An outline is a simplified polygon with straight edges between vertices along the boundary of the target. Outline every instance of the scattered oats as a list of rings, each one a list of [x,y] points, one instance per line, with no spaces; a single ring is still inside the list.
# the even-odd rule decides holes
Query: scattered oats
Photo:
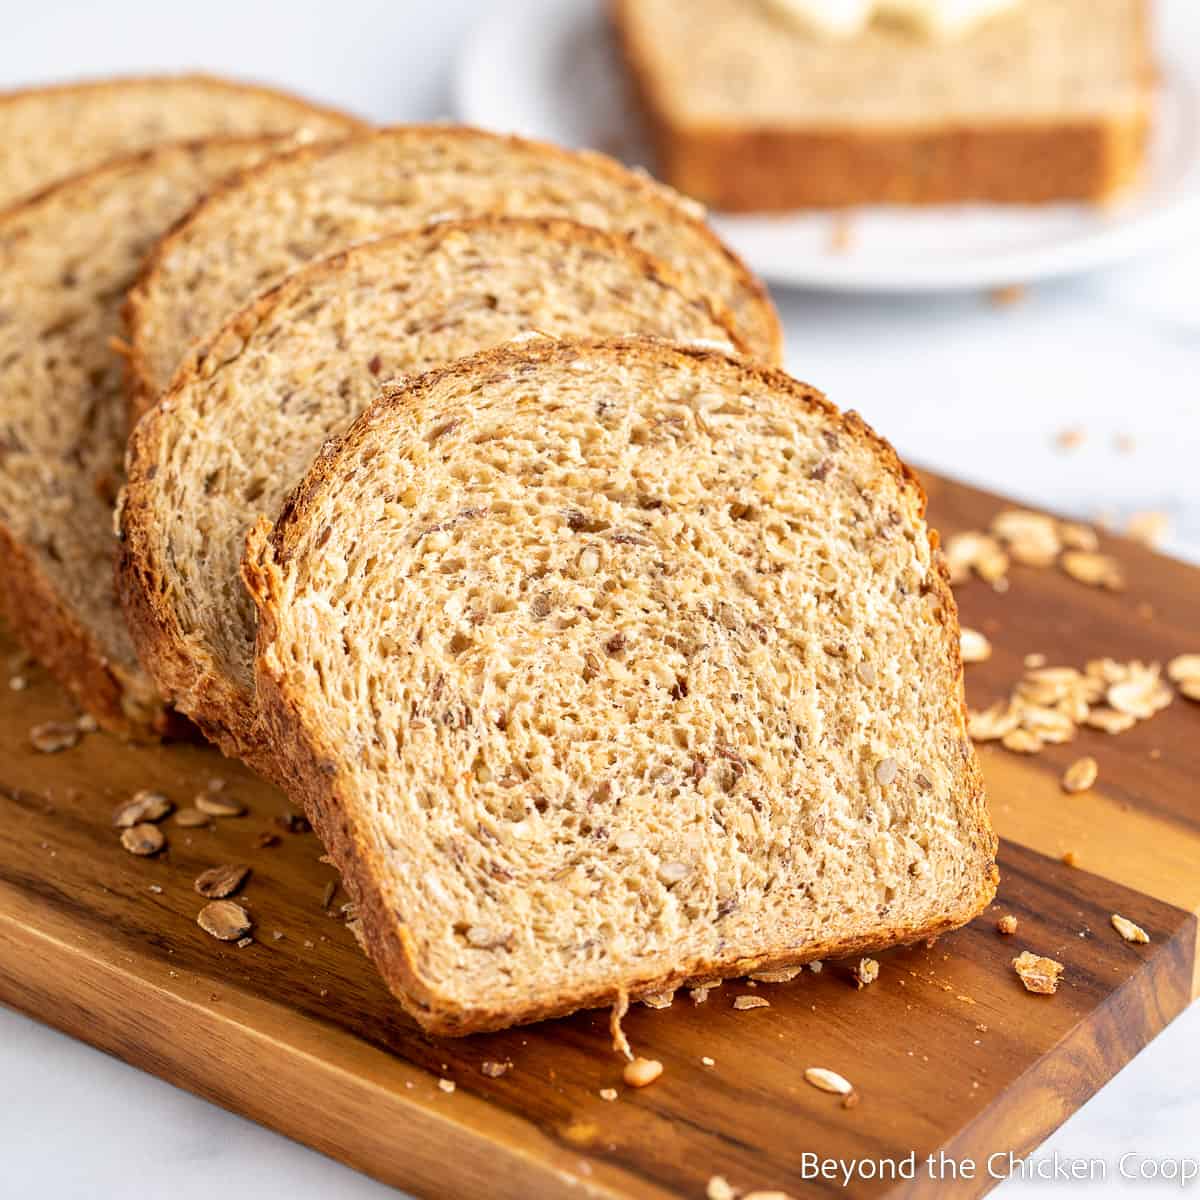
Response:
[[[273,940],[280,941],[284,939],[285,935],[282,931],[278,930],[274,930],[271,935]]]
[[[1008,572],[1008,557],[998,541],[990,535],[976,531],[968,531],[952,535],[947,541],[943,551],[952,585],[966,584],[973,571],[986,582],[995,583]]]
[[[773,969],[750,973],[749,979],[757,982],[772,983],[784,983],[789,982],[802,972],[803,966]]]
[[[207,870],[196,878],[193,885],[196,892],[207,899],[223,899],[236,893],[250,874],[250,867],[242,865],[222,865]]]
[[[978,631],[964,626],[960,633],[960,645],[963,662],[968,664],[986,661],[992,656],[992,645],[985,635]]]
[[[1167,513],[1155,511],[1135,512],[1130,516],[1126,525],[1126,532],[1129,537],[1151,548],[1156,547],[1170,535],[1171,519]]]
[[[480,1070],[483,1075],[490,1078],[497,1078],[501,1077],[511,1070],[513,1065],[510,1061],[506,1060],[502,1062],[491,1060],[484,1060],[481,1064]]]
[[[454,1093],[456,1089],[456,1084],[451,1080],[444,1078],[440,1078],[438,1082],[439,1089],[445,1093],[450,1094]]]
[[[203,826],[209,824],[210,818],[195,807],[186,807],[181,809],[175,814],[174,823],[182,827],[190,828]]]
[[[996,928],[999,933],[1006,936],[1011,936],[1017,931],[1018,925],[1018,918],[1012,914],[1006,914],[997,921]]]
[[[1166,671],[1168,676],[1173,682],[1180,683],[1190,680],[1200,679],[1200,653],[1188,653],[1176,656],[1167,665]]]
[[[1053,564],[1062,547],[1056,519],[1045,514],[1028,510],[1013,509],[1000,512],[993,518],[990,528],[992,535],[1004,543],[1009,556],[1015,561],[1024,565],[1039,567],[1047,567]]]
[[[154,894],[163,894],[163,888],[157,884],[150,884],[147,890]]]
[[[715,1059],[709,1056],[701,1056],[701,1064],[707,1067],[711,1067],[715,1066]]]
[[[1012,703],[998,702],[985,710],[969,712],[968,733],[971,739],[978,742],[1002,739],[1019,727],[1019,715]]]
[[[121,844],[126,851],[137,856],[151,856],[160,852],[166,844],[165,837],[155,824],[141,823],[124,829],[120,837]]]
[[[660,1077],[663,1072],[663,1064],[659,1061],[638,1057],[627,1063],[623,1070],[623,1079],[627,1085],[638,1088],[645,1087]]]
[[[1052,959],[1024,951],[1021,955],[1011,961],[1027,992],[1050,995],[1056,992],[1064,968],[1062,964]]]
[[[197,923],[207,933],[221,941],[237,941],[250,933],[253,923],[247,911],[239,904],[230,900],[217,900],[206,905],[198,914]]]
[[[1042,748],[1043,740],[1037,733],[1023,728],[1017,728],[1004,735],[1001,740],[1002,745],[1007,749],[1016,753],[1029,754],[1039,753]]]
[[[859,960],[852,970],[852,975],[859,989],[876,981],[879,975],[880,969],[878,961],[868,957],[864,957]]]
[[[1160,680],[1158,664],[1148,668],[1138,662],[1130,665],[1129,677],[1122,682],[1110,684],[1105,697],[1109,706],[1118,712],[1143,720],[1147,719],[1171,703],[1173,695],[1169,687]]]
[[[1036,669],[1046,666],[1047,659],[1044,654],[1035,652],[1026,655],[1024,659],[1024,666],[1028,669]]]
[[[1085,719],[1085,723],[1089,726],[1114,735],[1128,730],[1136,724],[1136,718],[1131,715],[1119,712],[1109,708],[1100,707],[1091,709]]]
[[[83,713],[76,721],[76,727],[80,732],[85,734],[98,732],[99,726],[96,718],[89,713]]]
[[[770,1002],[762,997],[750,995],[740,995],[734,998],[732,1007],[737,1010],[747,1010],[761,1008],[770,1007]]]
[[[1191,678],[1181,682],[1178,686],[1180,693],[1187,699],[1193,701],[1200,701],[1200,678]]]
[[[1111,917],[1111,922],[1114,928],[1125,941],[1144,944],[1150,941],[1149,935],[1138,925],[1118,914],[1114,913]]]
[[[337,879],[328,881],[323,892],[321,906],[324,910],[329,908],[337,892],[339,884]]]
[[[230,818],[245,815],[246,809],[244,805],[236,801],[222,798],[211,792],[197,794],[194,800],[194,806],[202,813],[212,817],[221,818]]]
[[[600,1098],[609,1102],[618,1100],[618,1093],[615,1088],[607,1087],[600,1089],[599,1094]]]
[[[250,936],[246,936],[239,939],[236,943],[239,949],[244,949],[253,944],[254,939]],[[320,995],[324,996],[327,995],[327,991],[323,990]]]
[[[804,1071],[805,1080],[811,1085],[823,1091],[844,1096],[851,1094],[855,1089],[851,1083],[842,1076],[828,1069],[817,1067],[810,1067]]]
[[[706,1200],[736,1200],[737,1193],[723,1176],[713,1175],[708,1181],[706,1189]]]
[[[666,1009],[672,1006],[676,991],[672,989],[668,991],[645,994],[640,999],[641,1004],[654,1009]]]
[[[876,763],[874,771],[876,781],[882,786],[888,786],[895,780],[898,770],[897,760],[893,757],[886,757]]]
[[[168,798],[160,793],[148,790],[142,790],[135,793],[130,800],[119,806],[114,812],[113,825],[117,828],[129,828],[143,822],[158,822],[172,812],[174,806]]]
[[[1069,765],[1062,776],[1061,785],[1064,791],[1068,793],[1076,793],[1088,790],[1095,784],[1098,776],[1098,765],[1096,759],[1090,756],[1085,756],[1076,760]]]
[[[1110,556],[1095,552],[1075,550],[1070,550],[1063,553],[1060,562],[1061,567],[1069,576],[1086,585],[1106,588],[1110,590],[1121,590],[1124,586],[1124,580],[1120,564]]]
[[[707,986],[699,986],[689,989],[689,995],[694,1005],[700,1005],[706,1003],[711,988]]]
[[[34,750],[45,754],[55,753],[71,748],[78,744],[80,737],[80,732],[76,724],[50,721],[34,726],[30,731],[30,742]]]
[[[1058,532],[1060,540],[1065,548],[1093,552],[1099,549],[1099,539],[1094,529],[1088,525],[1075,522],[1060,522],[1058,526]]]
[[[810,971],[815,974],[820,974],[823,969],[823,960],[814,960],[807,964]]]

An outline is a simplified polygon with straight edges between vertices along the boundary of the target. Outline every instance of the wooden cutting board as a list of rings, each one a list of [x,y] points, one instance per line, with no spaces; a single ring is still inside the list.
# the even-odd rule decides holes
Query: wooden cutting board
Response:
[[[998,903],[972,927],[925,946],[884,953],[879,981],[860,992],[834,965],[785,985],[758,985],[770,1008],[734,1011],[731,999],[752,989],[729,983],[698,1007],[682,996],[668,1012],[634,1006],[624,1025],[635,1049],[666,1064],[663,1078],[642,1092],[623,1089],[602,1013],[459,1041],[432,1041],[399,1014],[338,915],[342,895],[321,907],[334,876],[313,836],[277,828],[285,800],[206,748],[132,749],[96,733],[58,755],[31,751],[30,726],[71,713],[63,696],[34,668],[25,691],[0,688],[0,1001],[380,1178],[428,1197],[702,1197],[715,1173],[737,1186],[808,1194],[927,1195],[945,1187],[923,1164],[929,1154],[976,1160],[976,1177],[952,1193],[975,1196],[990,1188],[989,1155],[1029,1152],[1186,1006],[1198,988],[1197,923],[1200,901],[1200,706],[1179,698],[1164,712],[1117,738],[1091,731],[1031,758],[985,746],[982,757],[1002,846]],[[967,670],[973,707],[1007,694],[1030,651],[1076,667],[1099,655],[1162,661],[1200,647],[1200,572],[1113,540],[1131,583],[1122,595],[1089,588],[1056,571],[1015,567],[1005,595],[976,580],[958,591],[964,620],[992,638],[994,657]],[[217,777],[250,813],[193,830],[164,822],[170,848],[154,860],[123,853],[110,823],[113,806],[138,788],[158,788],[183,805]],[[202,869],[233,861],[254,867],[244,897],[257,922],[255,943],[242,949],[215,942],[197,927],[193,880]],[[1003,501],[930,476],[931,517],[944,532],[984,526]],[[901,1161],[913,1151],[922,1166],[915,1181],[805,1180],[805,1158]],[[1065,981],[1054,998],[1024,993],[1009,964],[1026,947],[1066,963]],[[862,1101],[852,1109],[803,1082],[809,1066],[831,1067],[855,1083]],[[1100,782],[1090,793],[1065,795],[1057,783],[1064,766],[1084,752],[1100,760]],[[1109,923],[1117,911],[1150,931],[1149,946],[1122,942]],[[1019,916],[1017,936],[1003,939],[993,926],[1002,912]],[[513,1063],[501,1078],[481,1073],[484,1061]]]

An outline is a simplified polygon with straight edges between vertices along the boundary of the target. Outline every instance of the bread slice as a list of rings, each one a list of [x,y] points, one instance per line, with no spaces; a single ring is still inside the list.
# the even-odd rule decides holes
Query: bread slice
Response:
[[[665,189],[603,157],[458,127],[399,127],[335,144],[308,146],[246,174],[208,199],[159,247],[130,296],[128,313],[137,406],[147,408],[166,386],[187,347],[210,334],[234,311],[299,266],[354,243],[447,218],[489,215],[561,216],[630,236],[637,245],[669,265],[686,283],[709,293],[732,312],[741,338],[758,355],[772,361],[781,353],[778,320],[762,286],[684,203]]]
[[[259,513],[275,517],[328,436],[343,430],[377,394],[381,380],[421,371],[533,330],[617,335],[632,332],[733,342],[736,337],[706,299],[681,291],[668,271],[622,237],[558,219],[486,218],[443,224],[360,246],[296,274],[248,308],[188,363],[160,404],[139,424],[130,443],[119,574],[125,613],[140,657],[168,698],[224,750],[272,776],[272,756],[257,718],[253,672],[255,614],[238,575],[245,537]]]
[[[970,920],[993,896],[995,844],[965,717],[956,610],[916,480],[865,423],[780,372],[708,351],[643,340],[542,342],[493,350],[394,386],[318,459],[273,530],[263,521],[251,537],[244,572],[258,609],[257,678],[264,715],[291,782],[358,906],[368,951],[399,1000],[431,1033],[460,1034],[535,1020],[683,984],[922,939]]]
[[[0,603],[20,640],[103,726],[126,736],[148,737],[167,730],[168,717],[148,677],[140,669],[118,607],[113,580],[116,546],[112,525],[112,505],[120,485],[127,424],[121,361],[110,342],[120,332],[122,299],[149,245],[209,187],[234,167],[269,155],[280,147],[278,138],[222,138],[161,147],[104,165],[58,185],[0,215],[0,428]]]
[[[1065,200],[1103,201],[1136,177],[1144,158],[1155,73],[1148,29],[1150,0],[1025,0],[955,40],[943,41],[878,23],[856,37],[832,41],[786,19],[766,0],[610,0],[617,31],[657,149],[660,172],[674,186],[719,209],[752,211],[884,203],[933,204],[979,201],[1026,204]]]
[[[59,179],[157,143],[211,136],[302,132],[311,137],[331,137],[366,127],[360,120],[280,90],[203,75],[122,78],[43,87],[0,93],[0,210]]]

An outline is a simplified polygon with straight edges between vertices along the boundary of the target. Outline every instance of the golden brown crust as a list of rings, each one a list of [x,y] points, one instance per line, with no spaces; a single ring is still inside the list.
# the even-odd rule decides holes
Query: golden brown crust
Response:
[[[495,134],[465,126],[417,125],[386,128],[359,136],[363,138],[426,136],[472,138],[489,137],[521,149],[533,149],[551,159],[569,160],[584,156],[594,168],[644,197],[646,201],[670,206],[672,222],[688,225],[723,257],[747,298],[743,312],[733,314],[744,342],[768,362],[780,362],[783,346],[782,328],[765,286],[700,218],[688,213],[685,199],[675,196],[653,180],[639,176],[607,156],[594,152],[570,151],[554,145],[510,135]],[[293,163],[321,157],[352,139],[331,139],[301,147],[266,163],[235,173],[211,193],[161,239],[149,255],[127,297],[124,312],[129,347],[128,376],[130,412],[137,415],[151,407],[158,399],[155,377],[148,360],[145,324],[148,314],[148,299],[164,260],[208,204],[257,175],[269,172],[274,164]]]
[[[691,126],[675,120],[631,34],[627,11],[629,0],[612,0],[610,11],[634,91],[647,122],[662,176],[674,187],[716,209],[733,212],[774,211],[881,204],[930,205],[974,202],[1037,204],[1076,200],[1103,203],[1136,179],[1143,165],[1151,121],[1155,72],[1149,38],[1147,9],[1143,8],[1137,57],[1144,91],[1142,107],[1130,116],[1095,120],[931,125],[926,128]]]
[[[412,931],[383,902],[375,883],[370,850],[355,838],[341,808],[337,747],[325,745],[304,716],[303,698],[269,667],[267,651],[275,638],[280,563],[287,563],[300,526],[333,476],[334,463],[372,435],[374,416],[392,406],[421,407],[423,396],[446,377],[477,373],[515,360],[570,358],[590,352],[652,353],[657,361],[670,354],[696,359],[726,357],[714,351],[641,339],[569,339],[540,345],[496,348],[432,371],[409,383],[385,387],[378,402],[342,436],[327,443],[273,528],[262,520],[248,538],[242,576],[259,612],[257,679],[260,710],[291,798],[302,805],[357,905],[366,948],[384,979],[406,1010],[431,1034],[457,1036],[541,1020],[614,1003],[618,989],[584,990],[531,1000],[521,1009],[457,1005],[435,991],[421,975]],[[737,977],[753,971],[866,952],[933,937],[969,922],[991,902],[998,880],[995,859],[997,841],[988,816],[981,771],[966,731],[966,711],[955,607],[944,565],[939,564],[933,584],[941,602],[937,617],[946,628],[947,663],[959,696],[962,806],[974,838],[976,890],[951,899],[951,910],[927,924],[894,926],[872,935],[830,941],[756,957],[688,961],[665,975],[624,980],[619,990],[635,996],[671,990],[692,979]],[[742,362],[738,367],[764,385],[788,392],[798,404],[821,410],[846,433],[870,444],[922,513],[926,502],[923,489],[892,448],[854,413],[843,414],[819,392],[771,367]]]
[[[337,277],[351,260],[372,256],[399,244],[457,230],[537,229],[574,244],[586,244],[609,255],[631,259],[645,276],[688,296],[688,291],[670,269],[619,235],[560,218],[514,218],[493,216],[438,224],[384,238],[330,256],[287,278],[235,315],[204,344],[192,350],[177,371],[169,391],[134,428],[127,452],[127,484],[119,518],[120,548],[116,571],[117,586],[127,624],[140,659],[159,687],[225,754],[240,758],[265,777],[280,783],[270,746],[259,722],[252,695],[247,695],[180,626],[176,609],[166,600],[167,566],[160,559],[153,533],[160,519],[161,500],[152,487],[162,439],[169,422],[172,400],[201,379],[211,348],[235,334],[245,339],[287,298],[330,277]],[[732,317],[707,297],[694,298],[723,329],[737,350],[748,350],[733,328]]]

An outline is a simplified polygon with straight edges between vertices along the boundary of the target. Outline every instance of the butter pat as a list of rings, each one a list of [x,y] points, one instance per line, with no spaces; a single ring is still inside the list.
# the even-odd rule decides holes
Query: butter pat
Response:
[[[990,18],[1015,8],[1022,0],[764,0],[769,9],[790,22],[823,36],[834,38],[848,38],[860,34],[877,18],[904,25],[922,36],[934,39],[948,39],[962,36]]]

